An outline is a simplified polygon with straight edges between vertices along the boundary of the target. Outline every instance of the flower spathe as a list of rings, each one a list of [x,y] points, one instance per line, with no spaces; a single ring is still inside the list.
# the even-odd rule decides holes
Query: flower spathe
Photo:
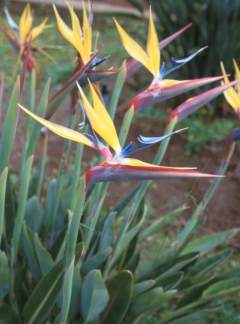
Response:
[[[233,86],[228,88],[224,93],[226,100],[229,104],[234,110],[240,120],[240,70],[235,60],[233,60],[234,67],[235,73],[235,80],[238,81],[235,85],[235,87]],[[224,66],[222,62],[221,63],[221,69],[223,74],[224,80],[222,83],[229,85],[230,83],[230,81],[228,77]]]
[[[146,148],[165,139],[170,136],[179,132],[180,130],[161,137],[153,137],[151,138],[140,136],[137,144],[129,143],[126,147],[122,148],[113,122],[107,111],[103,101],[95,86],[89,80],[89,86],[92,99],[92,104],[88,99],[80,86],[78,86],[81,100],[84,111],[86,115],[86,120],[89,126],[90,133],[84,134],[49,121],[36,115],[19,104],[19,106],[22,110],[51,131],[61,137],[67,139],[77,142],[90,147],[102,154],[104,161],[98,165],[87,170],[85,173],[86,184],[88,188],[98,182],[156,179],[175,178],[204,177],[214,177],[214,175],[198,172],[191,168],[166,167],[150,164],[137,159],[129,158],[129,156],[135,152]]]

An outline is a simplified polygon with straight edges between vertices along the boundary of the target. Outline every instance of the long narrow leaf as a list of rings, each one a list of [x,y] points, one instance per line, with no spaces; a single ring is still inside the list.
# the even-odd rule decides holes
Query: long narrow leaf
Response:
[[[17,116],[17,103],[19,99],[19,79],[17,79],[13,88],[7,109],[7,113],[5,119],[2,131],[0,142],[0,171],[2,171],[5,166],[7,166],[9,160],[13,145],[17,127],[16,128]]]
[[[0,176],[0,246],[1,248],[2,236],[4,231],[4,227],[5,209],[5,201],[6,191],[6,187],[8,172],[8,168],[5,168]]]
[[[20,193],[18,203],[18,207],[17,214],[14,227],[12,239],[12,256],[13,260],[14,260],[18,252],[20,237],[23,224],[27,200],[29,184],[33,160],[33,156],[30,156],[27,160],[25,167],[24,173],[22,178],[22,182],[20,185]]]

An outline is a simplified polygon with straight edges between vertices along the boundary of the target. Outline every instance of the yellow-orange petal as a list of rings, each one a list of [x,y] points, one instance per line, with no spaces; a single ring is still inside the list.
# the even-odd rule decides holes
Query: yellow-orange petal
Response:
[[[235,111],[239,111],[240,107],[240,97],[233,87],[229,87],[224,93],[224,95],[227,101],[230,105]],[[221,63],[221,68],[223,75],[225,84],[229,84],[230,82],[230,81],[226,73],[225,67],[224,66],[222,62]]]
[[[184,82],[185,81],[179,80],[169,79],[165,79],[163,80],[162,80],[159,82],[161,87],[170,87]]]
[[[80,86],[78,85],[79,90],[81,98],[83,102],[83,105],[90,123],[95,132],[110,146],[116,151],[119,153],[120,147],[119,143],[118,138],[114,136],[114,132],[110,125],[109,124],[109,120],[107,126],[105,123],[107,119],[106,114],[107,113],[103,113],[103,109],[105,109],[105,107],[100,103],[100,99],[97,94],[95,90],[96,89],[91,89],[93,100],[93,104],[97,106],[93,107],[89,102],[85,94]],[[104,120],[101,119],[103,116]],[[115,130],[114,126],[113,127]]]
[[[126,165],[132,166],[147,167],[157,167],[159,166],[150,163],[144,162],[140,160],[131,158],[126,158],[121,161],[121,164]],[[182,170],[194,170],[197,168],[193,167],[174,167],[175,169]],[[161,166],[162,169],[167,168],[165,169],[169,169],[169,167],[167,167]]]
[[[31,40],[33,40],[37,38],[44,30],[51,27],[50,25],[47,25],[47,22],[48,18],[45,18],[40,25],[37,26],[32,29],[31,34]]]
[[[240,70],[235,59],[233,59],[234,66],[235,72],[235,76],[236,80],[238,80],[239,82],[236,86],[238,93],[239,97],[240,96]]]
[[[83,59],[84,63],[86,63],[90,60],[92,49],[92,28],[90,23],[89,20],[88,14],[85,6],[83,4],[83,28],[82,26],[83,32],[83,48],[84,50],[83,55]]]
[[[30,111],[21,105],[18,105],[23,111],[34,119],[39,123],[57,135],[65,139],[67,139],[94,148],[93,144],[87,137],[80,133],[74,130],[55,123],[51,122],[40,117]]]
[[[62,19],[57,10],[56,6],[54,4],[53,6],[54,12],[56,17],[57,23],[58,28],[60,32],[65,39],[66,40],[70,43],[71,43],[71,45],[75,47],[74,36],[73,37],[73,32],[66,24]]]
[[[81,57],[82,59],[82,54],[84,50],[83,47],[83,33],[78,17],[70,4],[68,4],[68,7],[71,18],[72,25],[73,39],[75,49],[77,50]]]
[[[99,124],[100,122],[103,126],[103,130],[102,134],[98,134],[107,142],[110,147],[112,147],[115,152],[119,153],[121,150],[121,146],[119,142],[118,136],[113,122],[107,111],[105,106],[103,102],[99,96],[96,90],[90,81],[89,80],[89,85],[91,92],[93,103],[94,110],[97,114],[99,119]]]
[[[33,18],[32,15],[31,8],[29,4],[27,4],[24,9],[22,14],[20,18],[19,27],[19,33],[20,41],[24,41],[27,37],[28,36],[30,31],[32,27]]]
[[[121,39],[123,45],[129,55],[138,61],[142,64],[153,74],[151,63],[148,56],[141,46],[131,37],[128,34],[114,18],[114,20],[115,24]]]
[[[160,71],[160,49],[158,37],[154,23],[152,13],[151,6],[150,9],[149,24],[148,33],[147,48],[147,52],[151,65],[151,69],[154,76],[158,76]]]

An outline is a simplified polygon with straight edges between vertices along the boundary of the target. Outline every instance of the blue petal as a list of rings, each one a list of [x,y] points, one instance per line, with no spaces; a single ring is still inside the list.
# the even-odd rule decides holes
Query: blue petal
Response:
[[[92,62],[89,68],[92,69],[94,67],[95,67],[99,65],[105,61],[110,57],[108,56],[104,56],[102,57],[95,57]]]
[[[161,76],[164,77],[167,75],[168,75],[174,71],[175,71],[180,68],[184,65],[192,60],[203,51],[208,47],[206,46],[202,48],[198,50],[198,51],[187,57],[182,59],[178,59],[178,60],[174,58],[171,58],[171,66],[167,69],[165,66],[163,72]]]
[[[7,8],[5,6],[4,9],[3,9],[8,23],[12,30],[16,32],[20,31],[19,30],[19,27],[10,14]]]
[[[124,158],[128,156],[134,152],[135,151],[135,147],[133,143],[131,142],[125,146],[122,150],[121,153],[121,157]]]
[[[178,130],[168,134],[158,137],[152,137],[138,136],[138,140],[141,144],[148,145],[152,145],[160,142],[172,136],[173,135],[174,135],[183,131],[187,129],[185,128]]]
[[[105,146],[100,140],[94,132],[94,134],[84,133],[85,136],[93,143],[95,147],[100,148]]]
[[[135,144],[135,145],[131,142],[124,148],[123,149],[121,153],[121,157],[124,158],[138,151],[144,150],[145,149],[168,138],[172,136],[185,130],[187,129],[185,128],[178,130],[163,136],[157,137],[152,137],[138,136],[138,138],[137,138],[140,144]]]
[[[232,134],[231,138],[232,136],[232,141],[235,142],[239,141],[240,139],[240,128],[236,128],[234,129],[233,129]]]

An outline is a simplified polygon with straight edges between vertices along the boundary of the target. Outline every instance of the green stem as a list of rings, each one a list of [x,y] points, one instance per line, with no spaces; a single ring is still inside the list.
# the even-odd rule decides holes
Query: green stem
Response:
[[[63,323],[67,323],[67,320],[69,312],[71,300],[72,287],[75,255],[77,243],[77,240],[79,232],[82,214],[83,212],[85,200],[85,187],[84,180],[82,177],[79,184],[79,188],[77,191],[79,199],[76,208],[71,216],[69,227],[66,237],[66,245],[65,268],[65,272],[63,286],[64,287],[63,292],[62,308],[61,321]]]
[[[221,182],[223,178],[221,177],[216,177],[211,183],[201,202],[196,209],[194,213],[194,214],[198,215],[197,216],[201,214],[204,209],[205,209],[212,198],[217,189]],[[236,144],[237,143],[232,143],[229,148],[228,153],[226,156],[226,157],[222,163],[217,173],[220,176],[224,176],[227,170],[232,157],[235,150]]]
[[[232,143],[229,148],[228,152],[226,156],[221,164],[219,169],[217,173],[220,177],[217,177],[213,179],[210,185],[203,198],[196,208],[192,215],[191,219],[189,220],[188,224],[182,232],[178,239],[182,241],[182,242],[186,242],[197,224],[199,216],[200,216],[207,206],[218,188],[223,178],[221,177],[225,174],[230,162],[236,146],[236,143]]]
[[[43,186],[45,172],[48,158],[47,154],[48,140],[48,136],[49,135],[45,134],[43,136],[43,150],[42,157],[40,165],[40,173],[37,186],[37,192],[36,190],[37,195],[39,198],[40,199]]]
[[[127,138],[132,121],[134,114],[134,108],[129,108],[131,109],[128,109],[124,116],[124,117],[120,131],[119,135],[119,139],[121,146],[124,146],[125,143]]]
[[[117,76],[117,77],[114,88],[110,103],[108,111],[112,119],[114,119],[114,118],[119,100],[122,90],[126,77],[126,67],[125,62],[124,62]]]

